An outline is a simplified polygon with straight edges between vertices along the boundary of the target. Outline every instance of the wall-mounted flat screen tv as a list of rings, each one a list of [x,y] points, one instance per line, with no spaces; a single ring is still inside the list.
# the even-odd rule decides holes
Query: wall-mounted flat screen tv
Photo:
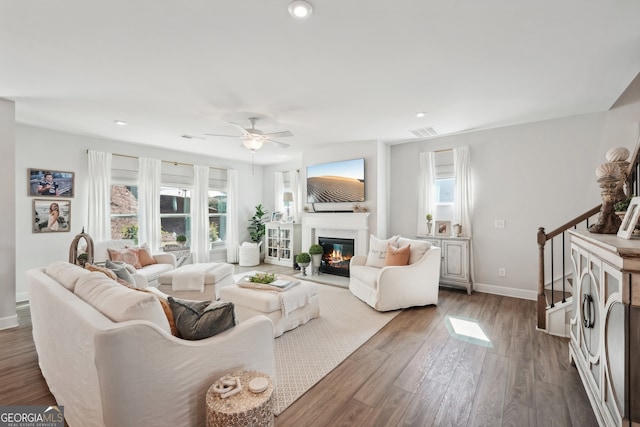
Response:
[[[313,165],[307,167],[307,203],[314,203],[365,202],[364,158],[359,159],[349,160]]]

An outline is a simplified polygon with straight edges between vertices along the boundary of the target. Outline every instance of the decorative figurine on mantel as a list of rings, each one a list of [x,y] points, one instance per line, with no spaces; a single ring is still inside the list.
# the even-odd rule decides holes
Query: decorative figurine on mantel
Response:
[[[604,234],[617,234],[621,224],[621,220],[615,212],[614,208],[614,204],[618,202],[618,185],[620,180],[620,169],[615,163],[609,162],[601,165],[596,169],[596,173],[601,189],[602,204],[598,222],[590,227],[589,231],[593,233]]]

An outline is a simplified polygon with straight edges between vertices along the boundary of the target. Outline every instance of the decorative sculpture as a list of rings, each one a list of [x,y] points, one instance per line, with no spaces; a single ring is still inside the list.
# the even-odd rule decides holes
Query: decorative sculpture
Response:
[[[620,169],[616,163],[610,162],[601,165],[596,169],[596,173],[601,189],[602,204],[598,222],[590,227],[589,231],[593,233],[604,234],[617,234],[619,228],[621,224],[621,219],[615,214],[614,205],[618,200],[618,192],[620,180]]]
[[[69,255],[69,263],[76,264],[80,265],[85,262],[89,263],[93,263],[93,259],[94,245],[93,241],[90,235],[86,234],[83,226],[81,233],[75,236],[70,246]],[[81,239],[84,239],[86,243],[86,253],[87,255],[84,261],[80,261],[79,258],[78,246]]]
[[[619,171],[619,175],[616,189],[616,193],[614,196],[614,204],[624,200],[631,196],[630,186],[627,183],[629,162],[628,159],[630,154],[628,149],[621,147],[615,147],[606,152],[606,160],[610,163],[616,165]]]

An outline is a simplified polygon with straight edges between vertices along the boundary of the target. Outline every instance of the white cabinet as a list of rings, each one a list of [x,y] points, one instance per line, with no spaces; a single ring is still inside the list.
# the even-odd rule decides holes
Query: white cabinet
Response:
[[[301,239],[300,224],[290,223],[271,222],[266,224],[265,237],[266,248],[265,263],[275,264],[285,266],[294,266],[294,258],[300,251],[301,245],[300,243]]]
[[[440,247],[442,260],[441,264],[440,279],[441,284],[465,288],[468,294],[471,294],[472,288],[472,284],[470,272],[470,244],[471,238],[467,237],[419,237],[417,238],[429,241],[432,245]]]
[[[638,364],[638,353],[640,349],[640,241],[620,239],[613,235],[592,234],[586,231],[571,230],[571,260],[574,268],[573,277],[574,289],[572,317],[570,321],[570,340],[569,345],[570,359],[576,366],[600,426],[640,426],[640,368]]]

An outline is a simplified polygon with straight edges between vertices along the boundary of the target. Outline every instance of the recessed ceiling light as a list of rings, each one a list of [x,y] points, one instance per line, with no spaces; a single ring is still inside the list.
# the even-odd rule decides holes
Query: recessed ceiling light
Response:
[[[288,8],[289,13],[296,19],[305,19],[309,17],[313,12],[313,8],[311,4],[306,1],[302,0],[296,0],[291,2]]]
[[[114,120],[114,123],[117,125],[122,126],[126,126],[128,123],[126,121],[118,120]]]
[[[427,114],[424,112],[418,112],[417,114],[416,112],[416,117],[421,118],[425,116]]]

